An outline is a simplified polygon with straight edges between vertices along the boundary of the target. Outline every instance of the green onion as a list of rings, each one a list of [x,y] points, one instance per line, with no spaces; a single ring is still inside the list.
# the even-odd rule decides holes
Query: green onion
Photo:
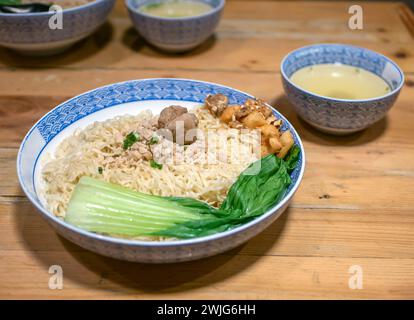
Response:
[[[151,159],[150,162],[150,166],[153,168],[159,169],[161,170],[163,166],[163,165],[156,162],[155,160]]]
[[[159,138],[156,136],[152,136],[149,141],[148,144],[151,145],[155,144],[159,142]]]
[[[283,198],[291,181],[289,173],[295,167],[299,157],[299,148],[293,148],[284,160],[280,159],[273,155],[269,155],[250,165],[239,177],[231,187],[225,200],[219,209],[210,206],[204,202],[189,198],[173,197],[163,197],[140,193],[124,187],[85,176],[81,178],[74,191],[68,206],[65,221],[80,228],[94,232],[134,237],[139,236],[163,236],[179,238],[193,238],[213,234],[234,228],[263,214]],[[254,175],[252,169],[257,169]]]
[[[139,134],[134,132],[130,132],[126,137],[123,142],[123,149],[126,150],[130,148],[135,142],[140,141],[141,138]]]

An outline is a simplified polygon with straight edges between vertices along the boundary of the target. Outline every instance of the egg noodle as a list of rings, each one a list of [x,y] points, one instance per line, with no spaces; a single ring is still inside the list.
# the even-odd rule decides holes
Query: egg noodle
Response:
[[[95,122],[84,129],[78,130],[61,142],[54,153],[48,155],[43,164],[42,171],[43,186],[41,191],[49,210],[58,217],[64,218],[68,202],[75,187],[81,177],[85,175],[127,187],[144,193],[165,196],[182,196],[202,200],[216,207],[220,205],[225,198],[229,188],[248,165],[260,158],[260,133],[253,130],[241,134],[240,130],[230,128],[211,115],[204,107],[189,111],[196,114],[199,121],[198,127],[203,134],[193,143],[187,146],[181,146],[162,137],[151,148],[153,159],[162,165],[162,169],[152,167],[143,156],[138,145],[136,149],[125,151],[122,146],[125,136],[132,131],[139,131],[142,135],[150,136],[156,133],[158,117],[153,115],[150,111],[144,111],[137,115],[125,115],[101,122]],[[155,237],[150,238],[144,237],[148,240],[163,240]]]

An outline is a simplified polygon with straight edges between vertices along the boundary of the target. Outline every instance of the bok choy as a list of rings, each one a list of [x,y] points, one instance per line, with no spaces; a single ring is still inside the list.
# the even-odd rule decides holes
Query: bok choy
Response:
[[[240,175],[236,182],[232,185],[224,202],[218,209],[198,200],[179,197],[164,197],[145,194],[120,186],[85,176],[81,178],[74,191],[68,206],[65,221],[80,228],[90,231],[100,233],[133,237],[140,236],[165,236],[179,238],[191,238],[204,236],[228,230],[247,222],[264,213],[283,198],[291,182],[289,174],[294,168],[299,157],[299,148],[294,146],[284,160],[278,158],[274,155],[269,155],[254,163]],[[254,165],[258,168],[256,174],[251,174],[251,170]]]

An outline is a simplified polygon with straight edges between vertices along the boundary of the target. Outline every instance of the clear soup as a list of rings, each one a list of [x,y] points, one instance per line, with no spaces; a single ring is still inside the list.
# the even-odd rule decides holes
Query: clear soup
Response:
[[[299,70],[292,74],[290,80],[301,88],[319,95],[340,99],[358,100],[363,99],[368,99],[382,96],[390,92],[391,88],[382,78],[372,73],[361,68],[336,63],[334,64],[320,64],[306,67]]]
[[[184,0],[167,0],[160,2],[147,4],[140,7],[139,11],[150,15],[167,18],[178,18],[196,16],[203,14],[212,10],[213,8],[212,6],[206,3],[200,1]]]

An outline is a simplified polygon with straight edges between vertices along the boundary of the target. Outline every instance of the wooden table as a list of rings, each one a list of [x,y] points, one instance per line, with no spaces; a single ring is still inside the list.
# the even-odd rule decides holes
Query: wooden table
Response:
[[[404,5],[397,3],[364,3],[364,31],[352,31],[347,28],[349,3],[339,2],[287,2],[229,1],[216,35],[195,51],[187,54],[167,55],[152,49],[134,31],[120,0],[106,25],[92,36],[64,54],[48,58],[23,58],[3,48],[0,52],[0,298],[157,298],[258,299],[327,298],[414,298],[414,56],[413,27]],[[184,77],[217,82],[249,92],[265,99],[289,118],[303,139],[307,155],[307,168],[302,184],[292,204],[282,217],[261,234],[244,245],[227,253],[204,260],[174,265],[146,265],[129,263],[106,258],[84,250],[60,237],[41,219],[19,188],[15,170],[15,159],[21,139],[38,118],[60,102],[87,90],[114,82],[147,77]],[[378,51],[394,59],[405,71],[406,83],[396,104],[385,119],[363,132],[345,137],[332,137],[317,132],[299,120],[284,96],[280,79],[279,64],[283,56],[297,47],[318,42],[339,42],[356,44]],[[49,266],[62,265],[64,278],[64,290],[48,289]],[[349,289],[349,267],[359,265],[363,272],[363,289]]]

